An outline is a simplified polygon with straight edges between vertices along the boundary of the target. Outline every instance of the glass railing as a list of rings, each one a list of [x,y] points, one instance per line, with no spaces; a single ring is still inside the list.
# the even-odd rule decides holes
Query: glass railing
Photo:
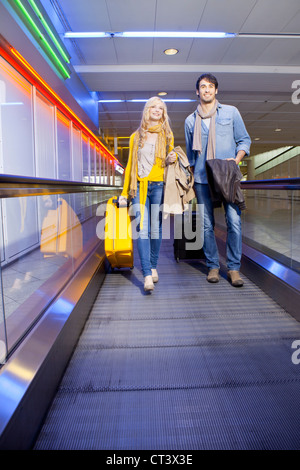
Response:
[[[0,319],[0,366],[8,355],[33,326],[87,258],[103,240],[97,231],[97,226],[104,213],[99,207],[104,206],[109,197],[119,194],[121,188],[80,183],[60,182],[35,179],[15,179],[7,177],[1,177],[0,189],[1,203],[1,221],[0,225],[1,237],[1,296]]]
[[[294,271],[300,272],[300,178],[289,178],[285,179],[250,181],[242,182],[241,185],[244,195],[247,208],[242,214],[242,220],[243,242],[282,264]],[[216,224],[224,229],[225,225],[223,210],[219,209],[216,212]]]

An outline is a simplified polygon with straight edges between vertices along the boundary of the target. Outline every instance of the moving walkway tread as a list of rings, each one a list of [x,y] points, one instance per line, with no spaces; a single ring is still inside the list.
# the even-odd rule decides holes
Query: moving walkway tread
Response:
[[[246,277],[243,288],[234,288],[228,283],[223,265],[219,284],[209,284],[206,280],[206,269],[201,261],[175,262],[172,242],[163,240],[158,269],[159,281],[151,295],[143,294],[143,280],[136,252],[134,270],[115,271],[107,275],[36,442],[35,449],[109,449],[113,450],[198,449],[300,449],[299,390],[300,382],[299,367],[292,362],[292,342],[300,339],[300,324]]]

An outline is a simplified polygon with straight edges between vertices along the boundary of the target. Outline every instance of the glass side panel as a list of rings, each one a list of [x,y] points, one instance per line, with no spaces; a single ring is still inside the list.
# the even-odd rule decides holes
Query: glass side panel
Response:
[[[97,225],[104,215],[107,199],[112,195],[116,195],[116,189],[99,188],[99,191],[69,194],[36,196],[17,198],[10,198],[2,200],[3,213],[3,243],[1,269],[3,288],[2,296],[4,309],[0,310],[0,341],[4,340],[5,335],[4,324],[6,328],[8,349],[11,350],[25,333],[47,308],[51,302],[71,278],[87,257],[98,245],[101,239],[97,234]]]
[[[300,272],[300,190],[292,191],[291,205],[292,203],[292,215],[291,236],[291,266],[293,270]]]
[[[247,209],[242,212],[242,224],[243,242],[267,255],[275,260],[292,269],[300,272],[300,234],[299,230],[300,220],[300,200],[298,191],[286,190],[251,189],[244,191]],[[224,228],[226,227],[223,208],[215,210],[216,220],[216,224]]]
[[[3,299],[3,292],[2,273],[1,264],[0,267],[0,291],[1,295],[0,306],[0,369],[5,360],[7,353],[6,334],[5,315]],[[2,217],[2,201],[0,201],[0,244],[1,262],[4,258],[3,247],[3,240]]]

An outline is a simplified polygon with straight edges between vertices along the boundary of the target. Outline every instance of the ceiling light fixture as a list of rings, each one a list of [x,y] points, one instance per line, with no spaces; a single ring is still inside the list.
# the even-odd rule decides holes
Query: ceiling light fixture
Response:
[[[163,96],[167,95],[167,92],[160,92],[159,91],[158,96]]]
[[[270,38],[289,39],[300,38],[300,34],[296,33],[253,33],[241,32],[237,33],[225,32],[203,32],[195,31],[197,32],[188,31],[190,32],[174,31],[136,31],[114,32],[79,32],[67,31],[64,35],[65,38],[112,38],[116,37],[123,38],[189,38],[193,39],[202,38],[213,38],[222,39],[238,37],[257,38]]]
[[[283,39],[298,39],[300,38],[300,34],[298,33],[249,33],[236,33],[235,36],[238,37],[257,38],[265,38],[270,39],[268,38]]]
[[[217,32],[193,32],[171,31],[136,31],[114,32],[77,32],[69,31],[64,34],[64,38],[106,38],[104,37],[112,38],[116,37],[125,38],[224,38],[235,37],[237,33]]]
[[[168,102],[194,102],[198,100],[188,99],[162,99],[163,101]]]
[[[99,102],[106,103],[120,103],[126,101],[121,99],[109,100],[105,100],[105,99],[103,100],[99,100]]]
[[[115,100],[103,99],[98,100],[99,103],[117,103],[128,102],[135,103],[142,102],[146,102],[150,99],[148,98],[146,99],[135,99],[125,100],[119,99],[121,100]],[[198,100],[188,99],[163,99],[162,97],[162,101],[169,102],[194,102]]]
[[[179,50],[174,48],[171,48],[164,50],[164,53],[167,55],[176,55],[179,51]]]

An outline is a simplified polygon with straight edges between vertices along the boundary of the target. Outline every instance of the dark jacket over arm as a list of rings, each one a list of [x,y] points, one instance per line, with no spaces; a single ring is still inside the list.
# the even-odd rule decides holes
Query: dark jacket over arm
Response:
[[[224,201],[236,204],[242,210],[246,209],[246,207],[243,194],[240,187],[240,181],[242,178],[241,172],[238,166],[234,160],[211,159],[206,161],[206,168],[208,183],[210,190],[213,203],[215,207],[220,206],[223,201]]]

